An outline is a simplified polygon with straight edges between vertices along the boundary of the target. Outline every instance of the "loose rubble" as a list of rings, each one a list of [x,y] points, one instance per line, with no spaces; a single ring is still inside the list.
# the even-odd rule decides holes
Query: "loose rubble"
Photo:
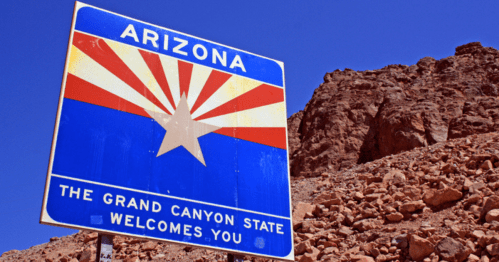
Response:
[[[451,140],[389,156],[345,170],[325,173],[319,178],[297,178],[292,182],[294,187],[311,179],[315,179],[317,189],[313,191],[311,203],[301,202],[295,203],[294,213],[296,217],[294,222],[297,261],[353,261],[360,256],[376,261],[499,261],[499,133],[489,133]],[[315,248],[321,252],[313,260],[309,259]],[[314,216],[302,216],[305,209]],[[297,249],[305,244],[307,249]]]

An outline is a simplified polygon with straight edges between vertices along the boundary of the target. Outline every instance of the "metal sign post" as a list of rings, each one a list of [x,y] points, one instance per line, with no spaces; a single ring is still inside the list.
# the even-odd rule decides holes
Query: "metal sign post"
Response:
[[[47,176],[40,222],[44,224],[97,231],[106,234],[130,236],[282,260],[294,260],[284,78],[284,66],[281,62],[166,28],[147,23],[82,3],[76,2]]]
[[[98,236],[97,247],[96,258],[96,262],[112,262],[113,254],[113,238],[115,238],[111,235],[103,234],[99,233]]]

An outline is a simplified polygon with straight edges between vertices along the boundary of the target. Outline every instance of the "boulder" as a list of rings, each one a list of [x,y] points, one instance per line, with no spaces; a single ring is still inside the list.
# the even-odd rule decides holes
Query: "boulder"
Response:
[[[417,201],[410,201],[401,205],[398,210],[402,213],[411,213],[424,208],[426,206],[424,202],[421,200]]]
[[[395,185],[404,184],[406,181],[406,177],[400,170],[396,169],[395,170],[391,170],[383,176],[383,183],[389,185]]]
[[[299,261],[300,262],[313,262],[317,261],[317,258],[320,253],[320,251],[316,248],[314,247],[312,251],[312,252],[304,254]]]
[[[434,245],[429,241],[420,237],[415,235],[411,235],[410,237],[409,246],[409,254],[413,260],[417,261],[422,260],[434,252]]]
[[[497,244],[491,244],[486,247],[487,252],[492,256],[497,257],[499,256],[499,243],[495,243]]]
[[[467,248],[462,244],[458,241],[449,237],[443,239],[436,245],[435,250],[436,254],[442,259],[448,261],[452,261],[461,262],[468,258],[471,252],[470,248]]]
[[[342,226],[338,229],[337,234],[344,237],[348,237],[348,236],[353,234],[355,232],[350,229],[351,228],[344,226]]]
[[[361,232],[362,232],[373,229],[378,228],[383,224],[384,224],[384,221],[383,220],[371,219],[364,219],[354,223],[352,227],[359,230]]]
[[[408,239],[407,234],[401,234],[394,237],[393,238],[391,242],[392,247],[393,246],[396,246],[397,248],[402,249],[406,248],[408,245]]]
[[[484,161],[480,167],[481,168],[484,170],[490,170],[494,169],[492,162],[489,160],[485,160],[487,161]]]
[[[355,192],[352,197],[356,200],[358,201],[362,201],[360,200],[364,199],[364,195],[360,192]]]
[[[465,190],[469,190],[469,188],[474,184],[467,178],[465,178],[464,182],[463,187]]]
[[[125,258],[123,262],[140,262],[140,259],[138,257],[134,256],[135,257],[129,257]]]
[[[405,186],[403,190],[404,195],[409,197],[413,200],[416,201],[421,199],[421,189],[418,188],[413,186]]]
[[[353,262],[375,262],[374,258],[370,257],[371,256],[358,255],[354,255],[350,257],[350,260]]]
[[[157,243],[158,242],[148,241],[142,244],[142,251],[148,251],[155,250],[157,245]]]
[[[337,247],[328,247],[324,249],[319,253],[318,258],[319,259],[321,259],[323,256],[335,253],[338,253],[339,251]]]
[[[486,200],[484,205],[480,213],[480,220],[485,220],[485,217],[487,213],[491,210],[495,209],[499,209],[499,196],[497,195],[493,195]]]
[[[473,254],[470,254],[467,260],[467,262],[479,262],[480,260],[481,259],[477,256]]]
[[[88,250],[84,250],[82,254],[79,259],[79,262],[91,262],[95,261],[96,257],[96,253]]]
[[[315,205],[309,204],[311,203],[302,202],[298,202],[295,207],[294,211],[293,212],[293,223],[297,223],[303,220],[304,219],[307,212],[313,212],[315,209]]]
[[[492,209],[486,214],[485,218],[486,222],[491,223],[493,222],[491,221],[499,221],[499,209]]]
[[[435,189],[428,189],[425,193],[423,197],[423,201],[427,204],[431,206],[438,206],[448,202],[455,201],[461,199],[463,195],[462,192],[456,189],[449,187],[446,188],[437,190]]]
[[[90,233],[86,235],[85,234],[84,243],[87,243],[98,238],[98,234],[97,232],[94,232]]]
[[[398,212],[394,212],[396,213],[391,213],[386,215],[387,220],[389,220],[391,222],[397,222],[401,221],[404,217],[404,215]]]
[[[295,246],[295,253],[296,255],[300,255],[306,252],[312,253],[313,249],[312,248],[312,244],[311,246],[310,241],[304,241]]]
[[[471,194],[477,193],[482,190],[486,188],[486,184],[482,182],[477,182],[479,183],[474,183],[468,188],[470,189],[468,189]]]

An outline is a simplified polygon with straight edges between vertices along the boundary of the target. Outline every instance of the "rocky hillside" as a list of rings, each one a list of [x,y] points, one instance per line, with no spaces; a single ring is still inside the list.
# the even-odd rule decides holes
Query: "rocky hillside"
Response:
[[[294,202],[295,253],[299,262],[318,261],[466,261],[499,262],[499,133],[490,133],[442,142],[426,147],[422,147],[396,155],[389,156],[345,170],[327,173],[322,173],[320,177],[295,180],[293,187],[295,193],[303,190],[302,185],[313,184],[317,187],[311,193],[311,197]]]
[[[491,48],[484,48],[478,43],[471,43],[457,48],[455,56],[437,61],[431,58],[423,58],[414,66],[388,66],[380,70],[360,72],[348,70],[326,74],[325,81],[315,92],[313,97],[304,110],[288,118],[290,152],[293,170],[292,185],[294,237],[296,260],[301,262],[324,261],[352,261],[369,262],[398,261],[499,262],[499,132],[499,90],[499,52]],[[189,261],[204,262],[227,261],[227,254],[222,252],[115,236],[113,254],[116,261],[126,262],[147,261]],[[1,256],[0,261],[90,262],[95,260],[97,233],[82,232],[61,238],[51,238],[50,242],[21,251],[11,250]],[[246,255],[245,261],[272,261]]]
[[[386,156],[452,139],[499,130],[499,51],[489,47],[485,48],[480,43],[476,42],[457,47],[455,55],[437,61],[430,57],[423,58],[415,65],[390,65],[378,70],[370,70],[358,72],[348,69],[343,71],[337,70],[324,76],[324,82],[315,91],[312,98],[303,111],[295,114],[288,120],[290,144],[291,171],[293,176],[319,176],[322,172],[340,170]]]

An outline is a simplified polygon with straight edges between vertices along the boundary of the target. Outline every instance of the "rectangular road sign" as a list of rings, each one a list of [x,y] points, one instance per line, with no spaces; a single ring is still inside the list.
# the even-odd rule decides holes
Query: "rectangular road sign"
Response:
[[[283,63],[182,33],[143,22],[77,2],[73,20],[40,221],[46,224],[154,239],[241,253],[290,260],[294,260],[289,177]]]

